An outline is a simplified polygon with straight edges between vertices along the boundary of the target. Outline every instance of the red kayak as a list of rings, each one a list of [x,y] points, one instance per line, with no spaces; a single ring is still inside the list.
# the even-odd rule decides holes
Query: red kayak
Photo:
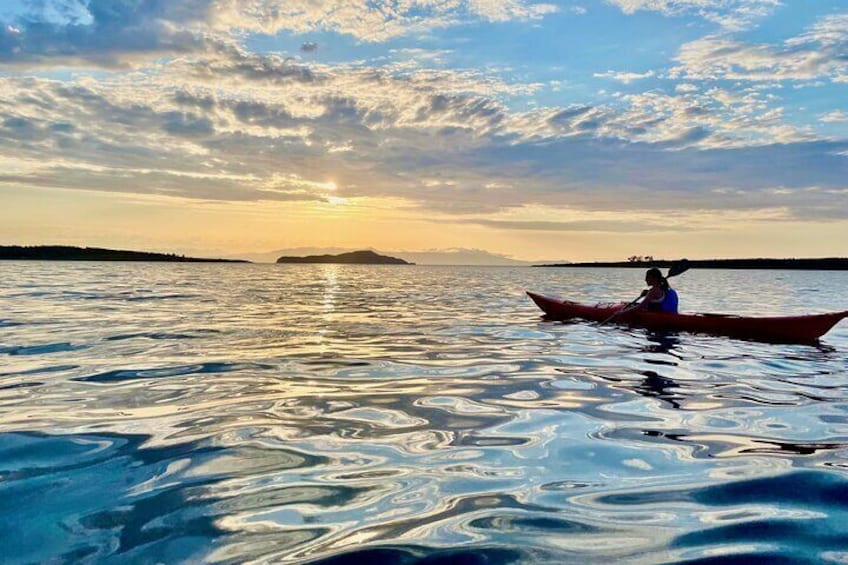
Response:
[[[703,333],[764,341],[798,343],[811,343],[816,341],[841,320],[848,317],[848,311],[814,315],[775,317],[747,317],[719,314],[676,314],[640,311],[631,311],[615,317],[611,322],[665,331],[682,331]],[[599,322],[604,321],[623,308],[624,304],[602,304],[591,306],[544,296],[528,292],[528,296],[545,312],[547,318],[561,320],[576,318]]]

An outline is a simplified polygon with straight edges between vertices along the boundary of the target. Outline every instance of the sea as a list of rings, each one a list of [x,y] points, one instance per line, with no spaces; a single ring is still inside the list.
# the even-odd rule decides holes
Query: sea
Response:
[[[630,301],[644,288],[639,269],[45,262],[2,262],[0,290],[0,563],[290,563],[329,564],[686,563],[848,563],[848,321],[843,321],[816,345],[778,345],[687,333],[663,334],[611,324],[545,322],[526,290],[592,303]],[[673,279],[684,311],[769,315],[848,310],[848,272],[692,270]]]

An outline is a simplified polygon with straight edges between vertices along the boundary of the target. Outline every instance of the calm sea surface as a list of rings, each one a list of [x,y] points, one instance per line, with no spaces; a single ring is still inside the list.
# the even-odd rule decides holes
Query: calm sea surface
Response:
[[[523,293],[525,288],[591,302],[633,299],[642,288],[642,271],[503,268],[230,265],[3,262],[0,270],[0,563],[154,563],[158,562],[405,563],[848,563],[848,322],[840,323],[817,347],[764,344],[691,334],[657,335],[640,329],[546,322]],[[848,273],[691,271],[676,279],[684,310],[757,314],[800,313],[848,309]]]

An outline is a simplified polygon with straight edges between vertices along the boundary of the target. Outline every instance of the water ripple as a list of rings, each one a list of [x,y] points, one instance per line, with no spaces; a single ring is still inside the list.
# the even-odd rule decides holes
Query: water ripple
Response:
[[[270,366],[253,363],[210,363],[194,365],[177,366],[154,369],[130,369],[118,370],[72,379],[76,381],[102,383],[112,383],[145,379],[154,379],[178,376],[209,373],[221,373],[244,370],[270,369]]]
[[[0,299],[5,318],[0,322],[0,488],[0,546],[13,562],[422,563],[811,563],[848,561],[848,323],[836,327],[818,347],[764,344],[706,336],[544,321],[522,292],[527,288],[591,302],[631,295],[641,282],[636,272],[500,268],[16,263],[8,267]],[[711,311],[731,308],[743,314],[789,313],[848,309],[846,273],[763,273],[691,271],[677,282],[688,309]],[[800,287],[820,290],[798,304],[795,294]]]

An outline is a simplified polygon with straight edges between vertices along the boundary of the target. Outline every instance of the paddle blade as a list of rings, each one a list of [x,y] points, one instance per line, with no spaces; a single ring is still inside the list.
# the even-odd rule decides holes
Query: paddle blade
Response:
[[[683,259],[673,264],[670,268],[665,278],[669,278],[677,276],[685,272],[690,269],[689,263],[687,259]]]

